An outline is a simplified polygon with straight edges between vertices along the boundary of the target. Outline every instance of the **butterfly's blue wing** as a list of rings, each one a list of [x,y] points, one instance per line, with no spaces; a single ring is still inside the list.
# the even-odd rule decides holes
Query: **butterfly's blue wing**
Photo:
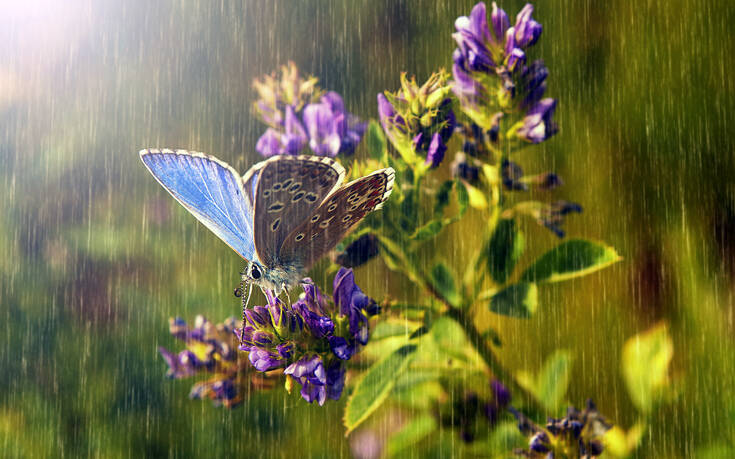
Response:
[[[178,201],[200,221],[241,256],[248,260],[254,260],[255,252],[253,233],[253,213],[251,204],[244,190],[241,177],[231,166],[213,157],[200,153],[181,150],[158,150],[149,149],[140,151],[141,160],[154,176],[170,193]]]

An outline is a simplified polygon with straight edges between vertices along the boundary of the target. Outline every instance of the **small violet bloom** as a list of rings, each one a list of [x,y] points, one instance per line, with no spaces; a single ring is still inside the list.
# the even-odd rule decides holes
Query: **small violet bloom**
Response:
[[[215,405],[223,405],[230,408],[242,402],[241,391],[252,381],[254,376],[258,379],[260,387],[265,388],[267,379],[262,376],[255,376],[247,363],[239,361],[234,350],[237,345],[234,334],[236,320],[231,318],[221,324],[215,325],[200,315],[196,317],[193,327],[189,327],[183,319],[173,317],[169,322],[170,333],[175,337],[186,343],[187,348],[175,354],[160,346],[159,351],[169,367],[167,376],[178,379],[203,374],[209,375],[207,380],[196,383],[190,391],[190,398],[200,399],[207,398],[211,399]]]
[[[556,100],[549,98],[545,98],[536,103],[528,112],[516,131],[516,136],[520,139],[532,143],[539,143],[546,140],[558,132],[558,126],[553,122],[552,118],[556,105]]]
[[[275,155],[284,154],[295,155],[299,153],[306,144],[308,138],[304,129],[301,123],[297,118],[291,106],[287,106],[285,110],[285,122],[282,132],[269,127],[256,143],[256,150],[262,155],[268,157]]]
[[[513,408],[508,408],[518,421],[519,430],[529,438],[528,450],[517,450],[515,453],[525,457],[536,458],[554,457],[556,453],[571,457],[597,458],[604,452],[603,436],[612,427],[598,411],[592,401],[588,400],[585,410],[580,411],[573,407],[568,408],[566,417],[559,419],[549,418],[545,428],[538,427],[524,415]]]
[[[238,349],[249,353],[248,360],[257,371],[265,372],[284,367],[284,374],[288,376],[287,387],[289,391],[293,382],[301,384],[301,397],[310,403],[317,401],[321,406],[327,398],[339,399],[344,385],[345,366],[344,361],[349,360],[367,340],[369,331],[367,318],[379,309],[373,300],[366,296],[354,282],[354,276],[351,269],[341,268],[334,280],[334,303],[315,286],[310,279],[304,279],[302,286],[304,293],[291,307],[287,307],[273,295],[267,294],[268,306],[255,306],[244,311],[245,323],[243,328],[233,332],[242,343]]]
[[[283,77],[279,80],[273,75],[264,77],[254,83],[260,98],[255,104],[256,112],[269,127],[256,143],[256,150],[265,157],[281,154],[294,155],[298,154],[308,145],[314,154],[333,157],[339,154],[349,155],[353,153],[364,134],[367,125],[345,110],[343,101],[340,95],[334,92],[322,93],[316,85],[317,78],[303,79],[299,77],[298,70],[292,62],[288,66],[283,68]]]
[[[547,69],[540,60],[527,65],[526,50],[537,42],[542,32],[542,26],[532,18],[533,6],[527,3],[518,14],[512,27],[507,14],[493,2],[489,23],[485,4],[481,2],[474,6],[469,16],[459,17],[455,22],[456,32],[452,35],[457,44],[453,57],[453,90],[466,114],[486,132],[494,128],[493,123],[499,121],[490,116],[499,109],[508,113],[529,112],[530,119],[510,131],[517,133],[521,139],[534,143],[546,140],[556,132],[556,126],[550,121],[553,110],[549,102],[540,103],[546,88]],[[543,123],[539,123],[535,115],[542,113]]]
[[[456,119],[451,106],[451,100],[448,96],[451,89],[447,82],[448,76],[443,70],[432,75],[420,88],[414,78],[408,79],[404,72],[401,76],[401,89],[395,93],[386,92],[377,95],[379,119],[387,137],[405,161],[414,166],[421,162],[429,168],[436,168],[444,158],[448,142],[452,135],[456,126]]]

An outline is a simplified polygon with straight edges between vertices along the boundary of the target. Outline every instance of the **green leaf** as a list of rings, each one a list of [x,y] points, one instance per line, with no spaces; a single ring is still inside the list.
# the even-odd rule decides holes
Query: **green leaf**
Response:
[[[551,411],[557,410],[563,401],[569,385],[573,359],[571,353],[567,350],[559,349],[547,358],[537,378],[536,396],[545,407]]]
[[[366,139],[368,151],[372,158],[379,161],[383,159],[387,144],[385,135],[382,128],[378,122],[374,119],[369,122]]]
[[[522,233],[516,229],[516,223],[514,219],[501,219],[498,223],[487,245],[487,267],[491,275],[496,282],[500,284],[505,283],[507,279],[513,271],[516,263],[524,251],[525,243]]]
[[[431,274],[432,284],[437,291],[454,306],[458,305],[460,301],[459,295],[457,292],[453,275],[449,268],[444,264],[440,262],[433,267]]]
[[[406,424],[397,432],[390,437],[387,444],[387,456],[392,457],[396,456],[403,452],[408,453],[407,449],[413,446],[433,433],[438,427],[436,419],[434,415],[430,413],[424,413],[416,417]]]
[[[507,316],[519,318],[529,318],[534,314],[537,308],[538,298],[538,294],[536,285],[532,283],[522,282],[520,283],[511,285],[497,293],[490,299],[490,310],[495,313]]]
[[[435,196],[434,211],[435,215],[442,215],[444,210],[449,203],[451,191],[455,182],[451,180],[447,180],[440,186]]]
[[[376,326],[375,329],[371,331],[370,336],[371,342],[377,340],[397,336],[402,336],[406,337],[410,335],[423,325],[422,324],[402,319],[399,321],[392,321],[390,319],[379,322]]]
[[[409,237],[414,240],[423,241],[429,239],[437,235],[445,226],[441,220],[432,220],[420,227]]]
[[[623,349],[622,362],[622,371],[631,399],[639,410],[643,413],[650,413],[657,403],[661,401],[666,397],[669,387],[668,368],[673,356],[673,342],[668,332],[668,327],[664,322],[653,328],[635,336],[626,341]]]
[[[578,239],[564,242],[540,257],[521,275],[521,280],[532,282],[556,282],[586,275],[604,268],[622,259],[613,248],[603,244],[585,240]]]
[[[459,209],[459,217],[461,217],[466,211],[469,204],[469,195],[467,190],[464,185],[461,181],[457,180],[456,182],[456,188],[457,198]]]
[[[407,367],[413,358],[418,346],[410,344],[401,347],[384,359],[376,363],[369,368],[357,384],[347,403],[344,418],[347,436],[351,432],[380,407],[391,391],[397,379]]]

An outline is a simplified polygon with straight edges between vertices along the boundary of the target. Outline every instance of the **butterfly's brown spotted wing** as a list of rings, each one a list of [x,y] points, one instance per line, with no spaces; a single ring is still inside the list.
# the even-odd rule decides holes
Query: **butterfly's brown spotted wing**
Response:
[[[330,250],[371,211],[378,209],[391,193],[395,174],[391,167],[377,171],[346,184],[328,196],[320,206],[310,214],[302,224],[288,234],[279,250],[279,258],[283,264],[292,264],[307,269]]]
[[[256,252],[259,260],[265,267],[272,268],[279,263],[278,251],[289,233],[308,218],[330,193],[340,185],[345,175],[345,169],[332,159],[325,157],[303,156],[276,156],[256,165],[243,177],[244,187],[254,203],[254,239]]]

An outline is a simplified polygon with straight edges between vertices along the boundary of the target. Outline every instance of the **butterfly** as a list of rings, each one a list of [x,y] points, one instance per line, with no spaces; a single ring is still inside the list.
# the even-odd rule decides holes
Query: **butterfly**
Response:
[[[242,281],[277,294],[297,284],[311,266],[330,250],[369,213],[381,207],[392,191],[395,173],[392,168],[382,169],[343,185],[346,172],[340,164],[328,157],[312,156],[274,156],[253,166],[242,177],[226,162],[202,153],[180,150],[143,149],[139,153],[141,160],[156,179],[170,194],[202,223],[249,263],[242,275]]]

